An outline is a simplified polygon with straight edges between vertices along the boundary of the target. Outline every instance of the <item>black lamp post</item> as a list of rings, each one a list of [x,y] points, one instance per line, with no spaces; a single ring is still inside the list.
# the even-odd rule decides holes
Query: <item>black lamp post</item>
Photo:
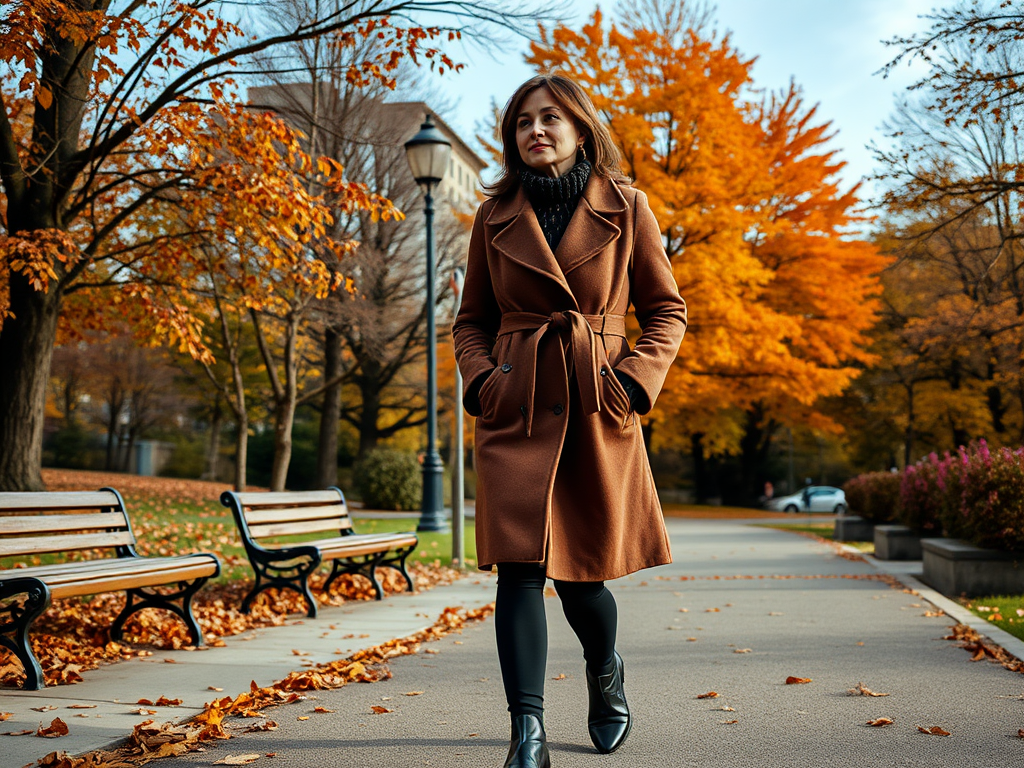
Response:
[[[450,158],[451,144],[437,128],[429,112],[418,133],[404,144],[413,177],[425,192],[426,252],[427,262],[426,288],[427,340],[427,448],[423,463],[422,513],[417,531],[443,531],[448,529],[443,513],[443,465],[437,449],[437,371],[436,348],[436,268],[434,250],[433,215],[433,189],[443,178]]]

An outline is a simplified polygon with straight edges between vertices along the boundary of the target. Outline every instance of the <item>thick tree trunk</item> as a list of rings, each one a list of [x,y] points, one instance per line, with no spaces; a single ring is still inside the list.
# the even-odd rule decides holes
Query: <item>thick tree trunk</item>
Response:
[[[275,417],[275,447],[273,459],[270,486],[270,491],[281,491],[285,490],[287,474],[292,450],[292,431],[294,419],[295,403],[293,398],[290,404],[286,402],[279,405],[276,410]]]
[[[326,488],[337,484],[338,466],[338,429],[341,413],[341,382],[324,390],[319,432],[316,483],[318,488]],[[324,349],[324,381],[335,379],[342,373],[341,338],[335,330],[329,327],[325,330]]]
[[[377,447],[379,436],[378,421],[380,408],[379,391],[376,387],[362,383],[360,387],[362,399],[359,433],[359,455],[361,456]]]
[[[36,291],[19,275],[10,275],[10,310],[13,316],[5,318],[0,335],[0,366],[4,367],[0,380],[0,491],[37,491],[45,488],[39,471],[41,467],[45,400],[62,296],[54,285],[47,293]]]
[[[234,490],[238,492],[245,491],[247,478],[247,453],[248,431],[248,421],[246,412],[243,408],[240,415],[237,419],[237,433],[236,440]]]

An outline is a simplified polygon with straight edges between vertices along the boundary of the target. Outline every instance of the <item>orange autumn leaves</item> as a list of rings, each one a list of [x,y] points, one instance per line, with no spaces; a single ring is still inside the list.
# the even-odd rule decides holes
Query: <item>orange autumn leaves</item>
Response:
[[[734,449],[742,431],[741,414],[759,403],[776,421],[834,429],[838,427],[814,408],[819,398],[840,393],[857,373],[857,367],[871,361],[866,333],[875,322],[880,290],[877,274],[887,262],[874,246],[855,236],[856,229],[868,219],[857,211],[856,188],[841,192],[835,175],[843,165],[826,146],[832,135],[792,85],[782,93],[754,98],[750,59],[744,59],[726,38],[718,40],[708,31],[690,29],[667,14],[656,22],[627,14],[622,22],[609,25],[598,10],[582,28],[544,27],[527,60],[539,70],[562,72],[585,84],[622,152],[625,172],[647,193],[662,229],[680,288],[690,307],[690,328],[659,402],[662,422],[673,424],[657,438],[678,441],[702,432],[712,450]]]

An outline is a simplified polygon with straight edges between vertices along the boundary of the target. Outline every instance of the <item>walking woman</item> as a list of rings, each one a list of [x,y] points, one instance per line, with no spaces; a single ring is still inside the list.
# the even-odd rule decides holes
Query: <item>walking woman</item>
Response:
[[[686,313],[648,199],[619,172],[619,153],[587,93],[572,79],[554,75],[535,77],[518,88],[505,107],[501,122],[503,167],[474,219],[462,305],[453,328],[457,361],[465,381],[464,406],[476,421],[477,472],[476,531],[479,568],[499,570],[495,620],[499,660],[512,724],[512,739],[504,768],[547,768],[550,764],[543,722],[543,694],[547,649],[544,592],[545,578],[552,578],[568,622],[582,643],[589,694],[588,732],[599,753],[614,752],[630,733],[631,719],[623,688],[624,664],[616,650],[617,604],[603,581],[672,561],[669,543],[637,416],[650,412],[678,350],[686,327]],[[632,304],[642,332],[631,349],[626,337],[625,312]]]

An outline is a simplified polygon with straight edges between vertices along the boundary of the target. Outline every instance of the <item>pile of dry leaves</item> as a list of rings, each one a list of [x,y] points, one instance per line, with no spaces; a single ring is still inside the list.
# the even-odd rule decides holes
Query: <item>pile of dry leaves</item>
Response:
[[[421,644],[461,631],[469,622],[483,620],[493,612],[492,604],[479,609],[447,608],[432,626],[406,638],[396,639],[359,652],[348,658],[294,672],[271,686],[261,687],[253,682],[249,691],[208,702],[201,714],[185,724],[144,722],[136,726],[126,745],[115,751],[98,751],[75,758],[62,752],[52,752],[39,761],[38,768],[133,768],[144,765],[155,759],[182,754],[199,748],[204,741],[232,738],[232,732],[270,731],[278,727],[273,721],[262,717],[262,709],[303,700],[307,691],[339,688],[353,682],[371,683],[390,678],[391,674],[385,663],[390,659],[419,652]],[[259,718],[259,722],[247,727],[229,728],[224,720],[229,717]]]
[[[109,593],[82,600],[76,598],[56,601],[34,625],[30,638],[33,649],[43,668],[47,686],[81,682],[81,672],[124,659],[153,654],[148,648],[177,649],[188,647],[190,640],[182,620],[165,611],[147,610],[135,614],[125,626],[124,642],[109,642],[107,629],[124,604],[124,594]],[[222,645],[220,638],[235,635],[253,628],[285,624],[290,614],[305,614],[305,606],[298,594],[290,590],[269,590],[255,602],[249,615],[242,614],[239,609],[243,597],[251,587],[249,580],[207,586],[195,598],[194,611],[207,643],[212,646]],[[348,600],[373,600],[374,594],[369,580],[360,576],[342,576],[335,581],[328,595],[321,590],[325,575],[314,575],[310,580],[320,605],[340,605]],[[409,568],[418,590],[449,583],[461,576],[458,570],[437,564],[412,563]],[[0,685],[20,686],[25,678],[21,664],[8,650],[0,648]],[[394,569],[382,568],[377,573],[387,593],[399,592],[405,588],[404,578]]]

